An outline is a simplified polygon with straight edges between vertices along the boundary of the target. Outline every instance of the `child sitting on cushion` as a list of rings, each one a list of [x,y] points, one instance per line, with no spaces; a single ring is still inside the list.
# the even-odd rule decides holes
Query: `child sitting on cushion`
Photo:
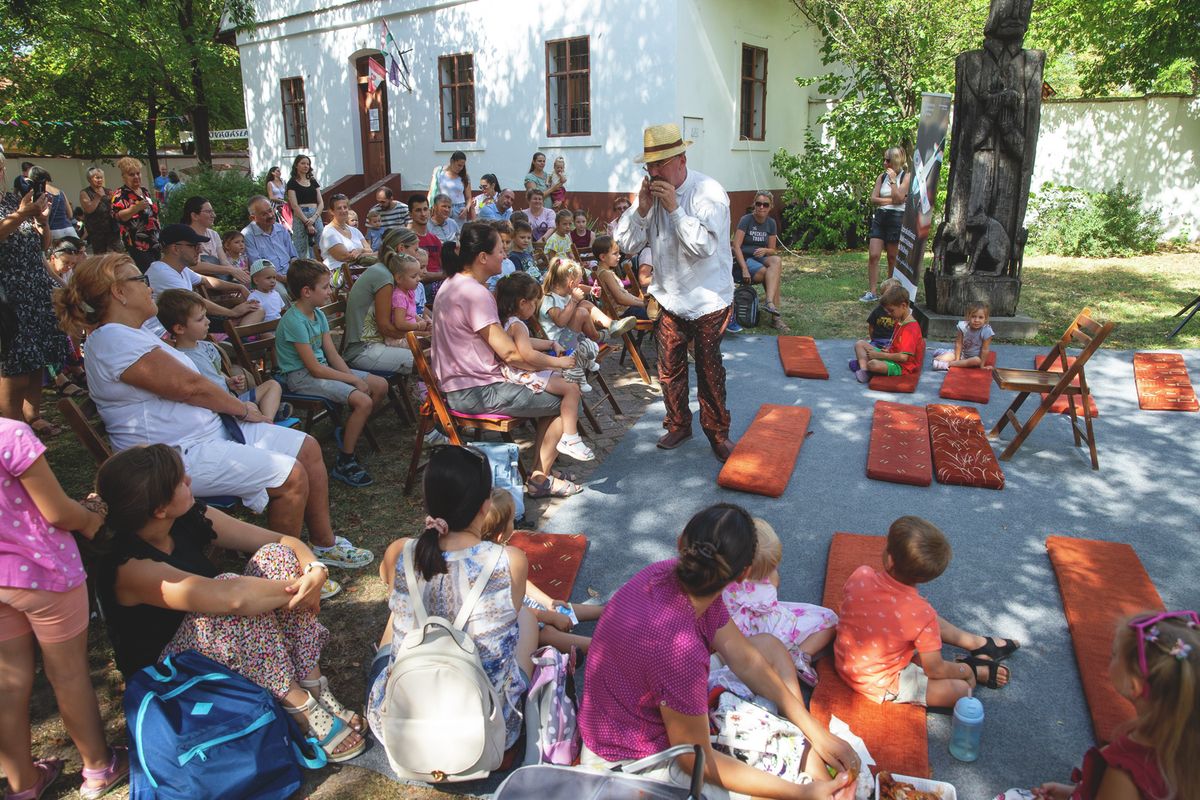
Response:
[[[232,393],[244,402],[254,402],[266,418],[278,421],[290,417],[292,409],[290,403],[281,403],[282,387],[274,380],[268,380],[257,386],[248,388],[245,375],[228,375],[218,345],[206,339],[210,324],[203,298],[191,290],[169,289],[161,293],[157,301],[157,318],[171,337],[175,348],[193,361],[200,373],[218,386]]]
[[[951,548],[944,534],[935,525],[913,515],[893,521],[888,533],[881,571],[865,564],[854,571],[845,584],[834,652],[836,669],[847,685],[876,702],[908,703],[937,708],[950,708],[979,683],[995,690],[1006,684],[1011,676],[1007,667],[999,663],[1018,649],[1016,640],[998,640],[965,632],[944,620],[918,592],[915,586],[932,580],[943,573],[951,560]],[[941,649],[945,643],[968,651],[968,655],[953,662],[943,660]]]
[[[989,305],[985,302],[972,302],[966,306],[964,319],[958,323],[954,349],[938,349],[933,354],[933,369],[938,370],[948,370],[951,366],[968,367],[982,367],[986,365],[991,340],[995,334],[989,323]]]
[[[535,612],[539,627],[538,646],[551,646],[563,653],[569,653],[572,646],[585,655],[591,642],[591,637],[569,633],[575,623],[599,620],[604,609],[603,605],[572,604],[565,600],[553,600],[531,581],[527,581],[523,604]],[[510,493],[503,489],[495,489],[491,495],[491,508],[484,519],[482,531],[482,540],[507,544],[514,533],[515,504]]]
[[[732,582],[723,591],[724,602],[735,625],[747,637],[769,633],[786,646],[801,679],[815,687],[819,679],[812,663],[813,658],[833,641],[838,618],[834,612],[820,606],[796,602],[780,602],[777,595],[780,578],[778,568],[782,558],[781,541],[771,525],[761,518],[754,518],[757,545],[750,569],[744,580]]]
[[[893,376],[916,373],[921,367],[916,357],[921,348],[923,338],[919,324],[912,315],[910,299],[907,290],[902,287],[892,287],[881,299],[881,304],[893,321],[894,327],[891,340],[886,349],[877,348],[870,341],[860,340],[855,344],[856,378],[861,383],[869,382],[871,374]]]
[[[290,392],[317,396],[348,407],[349,414],[344,427],[334,432],[340,451],[330,476],[353,487],[366,487],[374,480],[356,459],[355,448],[371,414],[381,406],[389,389],[384,378],[348,367],[332,342],[329,323],[320,307],[329,303],[332,295],[329,270],[322,263],[309,259],[297,259],[290,265],[286,278],[293,305],[283,314],[276,329],[275,344],[277,366]]]
[[[867,318],[870,344],[877,349],[884,350],[890,345],[894,327],[894,321],[880,302],[872,311]],[[893,288],[899,288],[903,286],[898,279],[888,278],[879,284],[880,296],[884,295]],[[852,369],[857,370],[857,363]]]

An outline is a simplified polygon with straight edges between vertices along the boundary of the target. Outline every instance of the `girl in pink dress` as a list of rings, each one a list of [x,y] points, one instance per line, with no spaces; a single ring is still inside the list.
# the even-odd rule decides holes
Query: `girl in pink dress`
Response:
[[[812,663],[813,658],[833,641],[838,620],[834,612],[821,606],[778,600],[777,591],[780,580],[778,567],[782,559],[782,545],[772,526],[761,518],[755,518],[757,546],[754,559],[745,580],[728,584],[723,594],[725,604],[736,627],[747,637],[763,634],[773,635],[786,646],[794,661],[800,678],[814,687],[819,679]]]

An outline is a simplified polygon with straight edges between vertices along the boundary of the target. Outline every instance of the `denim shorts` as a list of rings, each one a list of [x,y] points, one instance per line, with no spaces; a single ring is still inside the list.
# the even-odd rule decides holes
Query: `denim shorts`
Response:
[[[869,239],[881,239],[886,243],[896,243],[900,240],[903,216],[903,212],[899,210],[893,210],[877,209],[871,219]]]
[[[757,272],[764,268],[765,264],[761,261],[752,257],[745,257],[744,259],[748,270],[752,279],[757,273]]]

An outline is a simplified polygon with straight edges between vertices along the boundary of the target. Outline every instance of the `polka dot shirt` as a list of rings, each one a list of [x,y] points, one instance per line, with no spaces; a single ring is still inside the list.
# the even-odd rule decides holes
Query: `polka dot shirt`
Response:
[[[899,582],[886,573],[861,565],[850,577],[845,585],[835,647],[835,663],[838,673],[849,686],[881,703],[886,693],[898,691],[899,673],[912,661],[914,651],[924,653],[940,650],[942,645],[936,612],[914,587]]]
[[[45,447],[27,424],[0,417],[0,587],[64,592],[84,583],[86,576],[75,541],[69,532],[56,529],[45,520],[20,482],[20,477],[45,453]]]
[[[719,596],[699,618],[674,574],[675,560],[654,563],[637,574],[613,596],[597,626],[588,654],[580,719],[582,740],[593,753],[608,761],[643,758],[666,749],[669,745],[661,710],[664,706],[686,716],[705,716],[708,710],[707,687],[709,660],[716,632],[731,620],[723,600]]]

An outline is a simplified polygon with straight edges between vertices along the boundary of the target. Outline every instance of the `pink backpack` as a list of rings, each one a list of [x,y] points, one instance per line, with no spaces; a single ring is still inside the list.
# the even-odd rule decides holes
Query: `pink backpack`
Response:
[[[577,724],[573,677],[576,665],[576,654],[573,647],[569,657],[550,646],[544,646],[533,654],[533,673],[525,704],[526,742],[525,765],[548,763],[568,766],[575,763],[580,753],[581,740]]]

